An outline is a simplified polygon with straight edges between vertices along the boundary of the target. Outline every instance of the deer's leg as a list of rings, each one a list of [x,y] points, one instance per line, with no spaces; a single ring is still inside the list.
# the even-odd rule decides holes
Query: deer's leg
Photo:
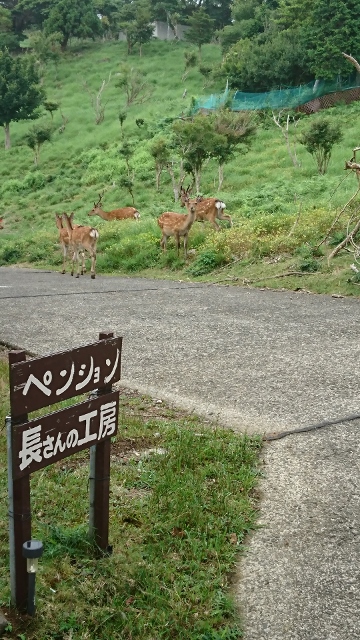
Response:
[[[163,235],[163,236],[160,242],[160,245],[164,252],[167,248],[167,236]]]
[[[212,222],[211,220],[211,224],[214,229],[214,230],[219,231],[220,231],[221,227],[220,226],[215,220],[215,218]]]
[[[232,219],[230,215],[223,213],[223,210],[219,210],[217,215],[218,219],[225,220],[229,221],[231,227],[233,226]]]
[[[74,263],[76,259],[77,268],[76,277],[77,278],[79,278],[80,272],[80,261],[79,250],[77,246],[74,251],[73,262],[73,271],[74,269]],[[73,276],[73,273],[72,274]]]
[[[63,265],[62,272],[60,273],[65,274],[66,272],[66,259],[68,251],[68,247],[64,244],[63,247]]]
[[[96,251],[94,250],[92,250],[91,255],[91,279],[95,279],[95,275],[96,259]]]
[[[81,255],[82,257],[82,264],[81,275],[84,275],[86,272],[85,254],[85,251],[82,251]]]
[[[74,267],[76,255],[76,251],[74,247],[72,257],[71,272],[71,276],[75,275],[74,274]]]
[[[179,234],[177,233],[178,234],[174,234],[175,243],[176,243],[177,252],[177,256],[179,256],[180,240]]]
[[[184,255],[185,261],[187,258],[187,252],[188,238],[188,234],[185,234],[184,237]]]

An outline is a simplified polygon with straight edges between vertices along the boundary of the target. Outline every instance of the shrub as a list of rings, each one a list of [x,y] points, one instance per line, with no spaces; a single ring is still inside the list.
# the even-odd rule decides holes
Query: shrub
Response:
[[[303,144],[308,152],[312,155],[316,162],[319,174],[325,174],[331,157],[332,147],[342,139],[342,132],[339,124],[331,122],[328,118],[320,117],[312,122],[300,139],[301,144]]]
[[[200,254],[193,263],[187,270],[190,273],[195,276],[199,276],[204,275],[212,271],[219,266],[227,262],[224,254],[216,252],[210,249],[207,249]]]

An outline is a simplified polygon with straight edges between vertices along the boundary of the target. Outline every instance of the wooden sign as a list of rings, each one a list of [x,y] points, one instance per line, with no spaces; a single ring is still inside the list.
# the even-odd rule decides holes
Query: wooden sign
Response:
[[[104,339],[103,340],[75,349],[28,361],[19,362],[11,366],[10,375],[10,397],[12,416],[14,418],[72,397],[100,388],[108,387],[120,380],[122,337]]]
[[[13,427],[12,434],[13,478],[18,478],[24,475],[32,473],[57,461],[93,445],[117,434],[119,406],[119,392],[114,392],[74,406]]]
[[[90,496],[89,523],[89,535],[95,541],[97,550],[107,553],[111,550],[108,543],[109,519],[110,453],[111,439],[117,432],[119,408],[119,392],[113,390],[112,384],[120,380],[122,339],[110,333],[101,332],[97,342],[74,349],[27,361],[24,351],[9,351],[10,405],[11,415],[6,418],[8,450],[9,523],[11,600],[18,608],[26,610],[28,595],[28,580],[26,562],[22,553],[23,544],[31,538],[30,474],[59,460],[86,448],[90,448],[89,492]],[[89,399],[73,406],[29,421],[27,413],[94,390]]]

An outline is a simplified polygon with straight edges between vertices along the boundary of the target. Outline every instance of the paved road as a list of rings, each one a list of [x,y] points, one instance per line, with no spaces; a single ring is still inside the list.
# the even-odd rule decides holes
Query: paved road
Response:
[[[360,412],[358,385],[360,369],[359,317],[360,301],[290,292],[276,292],[181,282],[101,277],[92,282],[88,276],[77,279],[51,272],[0,267],[0,341],[40,355],[94,341],[103,329],[124,336],[122,382],[128,386],[196,411],[236,430],[259,433],[291,429],[321,421]],[[360,637],[359,605],[360,553],[360,479],[358,425],[356,421],[309,434],[295,436],[267,445],[264,449],[264,472],[261,520],[265,526],[249,541],[249,552],[239,566],[241,578],[238,594],[246,619],[245,640],[353,640]]]
[[[358,299],[342,299],[298,293],[262,291],[243,288],[139,279],[100,277],[93,281],[87,276],[77,279],[59,273],[0,267],[1,340],[41,355],[96,340],[100,330],[109,330],[124,337],[123,381],[128,385],[174,401],[185,408],[193,408],[241,431],[262,432],[293,428],[327,418],[354,413],[360,409],[356,384],[360,371],[359,313],[360,304]]]

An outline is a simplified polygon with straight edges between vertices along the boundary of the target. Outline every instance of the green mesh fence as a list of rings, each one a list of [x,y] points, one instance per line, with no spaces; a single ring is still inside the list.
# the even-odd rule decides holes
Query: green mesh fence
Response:
[[[339,77],[332,80],[313,81],[305,85],[293,88],[286,88],[263,93],[248,93],[237,91],[232,98],[228,88],[221,94],[212,95],[195,101],[193,113],[203,110],[214,110],[226,104],[231,110],[236,111],[274,109],[283,109],[281,108],[293,109],[328,94],[341,92],[358,87],[360,87],[360,78],[354,74],[345,79]]]

